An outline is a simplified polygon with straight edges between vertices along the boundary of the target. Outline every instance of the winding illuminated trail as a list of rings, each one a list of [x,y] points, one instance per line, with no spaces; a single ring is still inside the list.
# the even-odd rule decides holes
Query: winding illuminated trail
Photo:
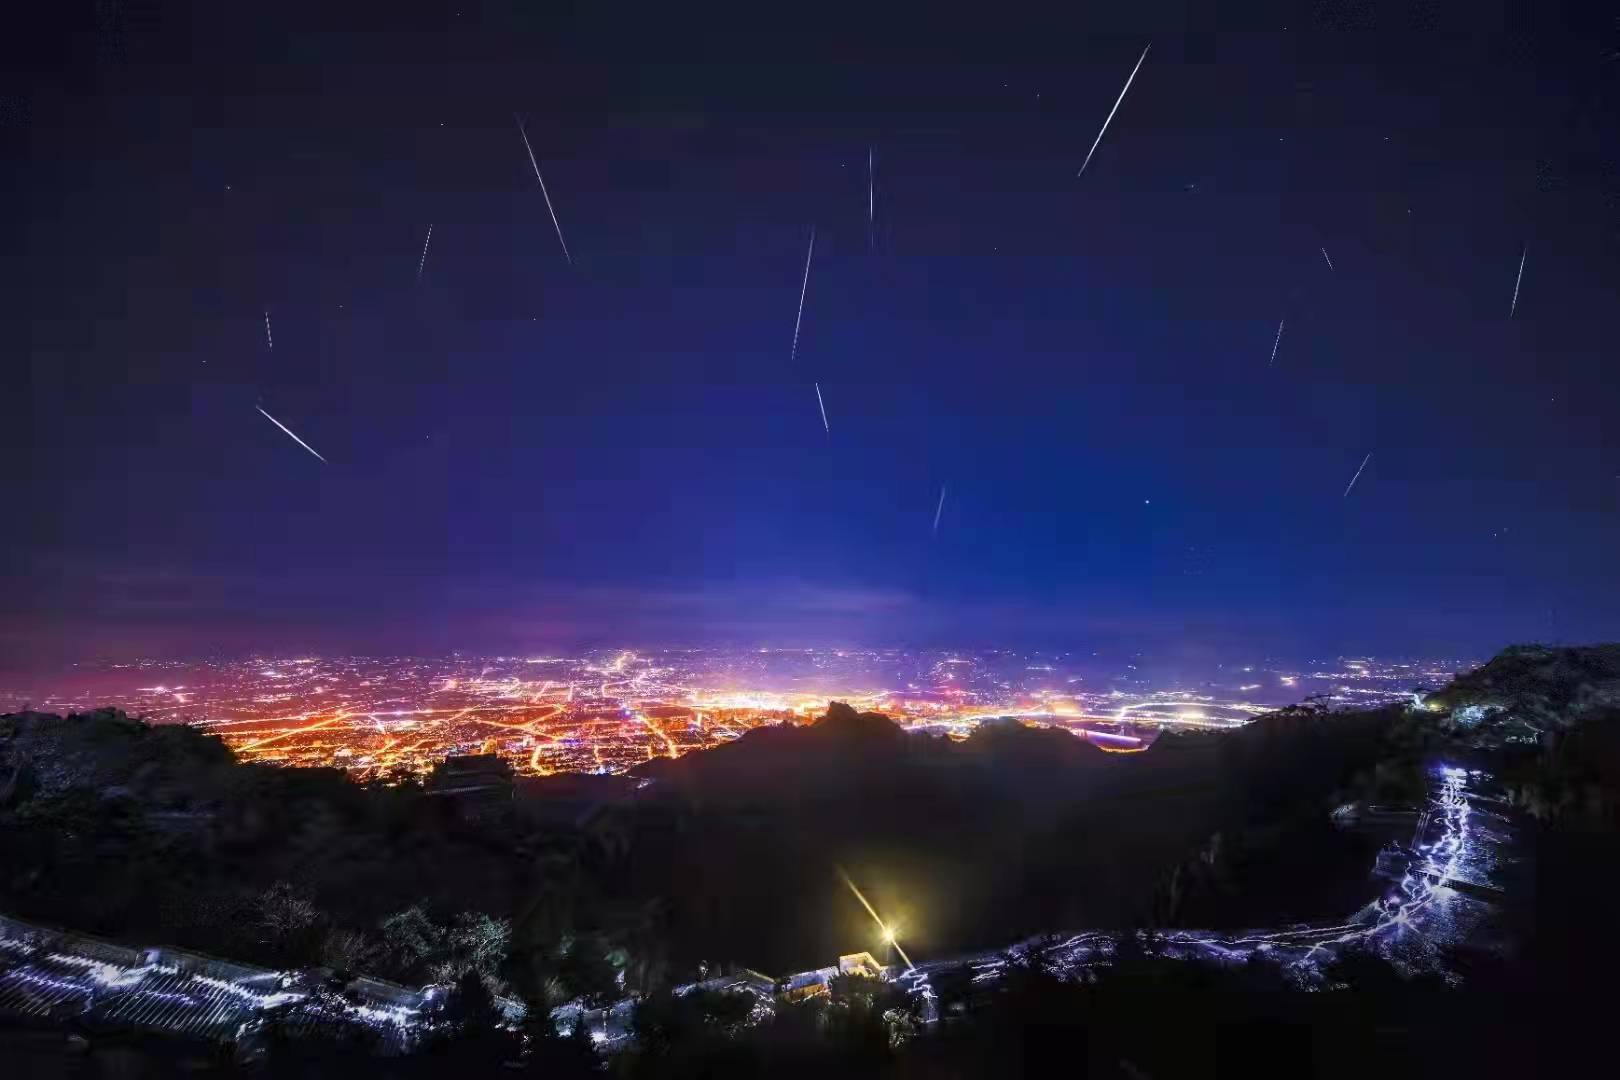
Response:
[[[141,950],[114,946],[0,917],[0,1011],[27,1016],[92,1015],[112,1024],[222,1039],[239,1039],[259,1028],[270,1009],[292,1009],[295,1026],[336,1022],[369,1026],[395,1047],[405,1047],[438,1022],[438,988],[379,990],[383,985],[360,979],[338,998],[317,992],[317,982],[301,973],[256,969],[163,949]],[[1152,944],[1166,957],[1233,965],[1264,955],[1305,988],[1325,985],[1325,969],[1345,949],[1365,947],[1406,969],[1443,970],[1438,949],[1463,939],[1488,905],[1456,888],[1495,890],[1496,846],[1506,841],[1494,815],[1480,807],[1487,775],[1445,765],[1434,770],[1435,788],[1412,843],[1383,851],[1378,866],[1392,861],[1399,870],[1381,874],[1396,882],[1389,891],[1344,921],[1228,935],[1192,929],[1156,934]],[[969,965],[975,983],[991,984],[1001,977],[1009,963],[1040,961],[1061,977],[1074,978],[1112,961],[1120,941],[1116,934],[1091,930],[1055,943],[1049,938],[1026,941],[1006,950],[911,965],[893,978],[922,1000],[925,1019],[937,1019],[931,975]],[[628,998],[608,1008],[583,1014],[595,1040],[611,1048],[624,1044],[635,1001]],[[769,980],[733,976],[704,986],[756,992],[767,1005],[774,992]],[[788,984],[802,988],[832,978],[837,967],[789,976]],[[553,1021],[570,1028],[583,1017],[576,1004],[554,1010]],[[892,944],[896,934],[849,881],[852,890]],[[509,1022],[515,1023],[522,1009],[516,1002],[500,1002]]]
[[[251,968],[177,950],[126,948],[0,917],[0,1012],[35,1019],[74,1016],[112,1027],[152,1030],[211,1040],[238,1041],[260,1030],[269,1014],[279,1014],[288,1029],[295,1032],[346,1024],[371,1029],[390,1050],[404,1050],[439,1021],[440,989],[394,987],[371,980],[354,980],[337,996],[324,991],[325,975]],[[501,1001],[499,1006],[511,1016],[516,1003]]]
[[[1486,905],[1459,892],[1452,885],[1493,890],[1494,847],[1503,838],[1479,827],[1480,786],[1491,778],[1482,773],[1444,765],[1435,770],[1430,806],[1411,845],[1383,852],[1378,863],[1393,855],[1404,864],[1394,889],[1343,921],[1225,935],[1211,931],[1175,930],[1158,934],[1152,943],[1165,957],[1221,964],[1242,964],[1259,955],[1278,965],[1303,988],[1324,986],[1325,970],[1342,950],[1364,947],[1407,969],[1439,969],[1438,947],[1463,939],[1473,922],[1453,909],[1467,908],[1477,915]],[[971,966],[974,984],[992,984],[1003,976],[1008,963],[1042,962],[1061,978],[1073,979],[1111,963],[1119,945],[1117,933],[1087,930],[1053,944],[1051,938],[1031,939],[1004,950],[913,964],[891,977],[921,1000],[924,1020],[937,1020],[936,996],[929,980],[937,973]],[[562,1006],[551,1015],[563,1032],[583,1017],[597,1043],[610,1050],[627,1044],[635,999],[625,999],[606,1009],[581,1013],[577,1005]],[[740,976],[677,988],[678,995],[698,987],[770,996]],[[832,978],[837,967],[787,976],[787,985],[802,988]],[[890,929],[857,891],[853,890],[882,930]]]
[[[1346,948],[1366,948],[1390,961],[1406,967],[1435,967],[1435,948],[1460,939],[1468,927],[1449,910],[1460,903],[1471,903],[1451,886],[1457,883],[1492,890],[1490,839],[1482,839],[1476,826],[1478,783],[1490,779],[1484,774],[1444,765],[1436,770],[1437,784],[1413,845],[1398,852],[1406,864],[1394,889],[1340,924],[1309,924],[1229,936],[1209,931],[1177,930],[1158,934],[1155,943],[1167,957],[1225,964],[1245,963],[1258,954],[1277,964],[1302,985],[1321,985],[1325,968]],[[967,965],[974,969],[973,982],[982,984],[997,981],[1010,960],[1029,962],[1038,957],[1061,977],[1075,978],[1090,968],[1108,964],[1118,948],[1118,936],[1105,932],[1078,933],[1055,945],[1039,940],[1021,943],[1006,951],[921,964],[899,977],[925,1004],[925,1013],[931,1016],[934,997],[929,975]]]

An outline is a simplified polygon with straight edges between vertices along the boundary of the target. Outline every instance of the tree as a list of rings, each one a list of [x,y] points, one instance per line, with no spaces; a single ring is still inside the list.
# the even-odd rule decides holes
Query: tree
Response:
[[[461,975],[447,997],[445,1007],[445,1020],[462,1031],[478,1031],[492,1029],[497,1026],[500,1014],[493,997],[477,972],[469,969]]]
[[[318,946],[315,934],[320,915],[314,904],[296,887],[288,881],[278,881],[258,896],[255,906],[258,920],[266,934],[271,948],[284,962],[305,963],[316,959]]]
[[[320,950],[320,961],[323,966],[342,972],[357,972],[365,970],[376,957],[377,949],[376,943],[364,932],[333,927],[327,930],[322,939]]]
[[[495,919],[481,912],[468,911],[458,915],[450,928],[443,936],[447,956],[438,966],[444,980],[459,977],[466,971],[476,972],[491,988],[500,989],[502,985],[498,974],[507,957],[511,936],[511,927],[508,921]]]
[[[519,1034],[503,1026],[501,1011],[477,972],[469,969],[457,981],[446,998],[443,1013],[445,1028],[425,1042],[415,1057],[426,1066],[426,1076],[486,1076],[520,1059],[522,1042]]]
[[[571,1078],[593,1076],[599,1074],[601,1063],[586,1024],[578,1021],[566,1036],[558,1033],[548,1011],[541,1011],[531,1008],[525,1021],[527,1040],[526,1063],[530,1071],[549,1080],[567,1080]]]
[[[566,938],[557,972],[572,995],[580,997],[593,1007],[602,1005],[618,996],[621,990],[618,971],[609,961],[607,944],[599,934],[587,933]]]
[[[422,974],[433,960],[442,955],[445,947],[445,933],[417,904],[382,919],[379,929],[383,936],[384,957],[393,974],[399,977],[410,977]]]
[[[942,1018],[964,1011],[971,1007],[975,994],[974,982],[975,970],[970,964],[962,964],[933,973],[930,978],[930,984],[936,996],[936,1007]]]

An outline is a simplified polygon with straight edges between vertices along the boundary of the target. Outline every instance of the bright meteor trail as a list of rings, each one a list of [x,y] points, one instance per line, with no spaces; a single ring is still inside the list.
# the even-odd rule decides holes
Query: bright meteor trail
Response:
[[[1330,257],[1326,251],[1325,247],[1321,247],[1320,250],[1331,272],[1335,270]]]
[[[801,294],[796,319],[790,358],[795,359],[802,321],[802,316],[807,289],[808,280],[814,248],[816,231],[812,224],[809,244],[801,289]]]
[[[814,384],[820,410],[821,416],[823,420],[825,433],[830,436],[830,427],[828,420],[823,399],[818,382]]]
[[[1274,346],[1269,363],[1274,365],[1280,343],[1280,340],[1283,332],[1285,320],[1280,319],[1277,333],[1274,342]]]
[[[1100,142],[1143,62],[1151,46],[1149,43],[1126,82],[1119,96],[1104,123],[1086,157],[1081,169],[1077,174],[1077,178],[1082,176]]]
[[[518,120],[519,129],[527,152],[558,236],[561,247],[566,259],[571,267],[572,261],[562,231],[550,199],[522,121]]]
[[[260,407],[256,407],[259,412],[302,447],[325,464],[326,460],[317,452],[283,424]]]
[[[433,226],[430,222],[419,266],[417,281],[420,282],[425,265],[425,261],[431,241]]]
[[[1516,278],[1512,301],[1510,309],[1510,319],[1514,317],[1522,279],[1523,272],[1527,255],[1527,245],[1525,245],[1521,254],[1521,261],[1519,265],[1518,274]]]
[[[1366,456],[1345,490],[1343,497],[1347,498],[1365,467],[1372,455],[1370,451]]]
[[[868,230],[869,252],[875,243],[875,187],[874,164],[874,148],[869,145],[868,162]]]

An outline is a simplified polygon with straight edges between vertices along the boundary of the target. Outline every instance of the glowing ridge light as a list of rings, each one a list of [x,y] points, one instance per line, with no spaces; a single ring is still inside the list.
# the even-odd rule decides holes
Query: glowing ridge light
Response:
[[[1140,737],[1104,731],[1100,731],[1089,729],[1082,729],[1083,737],[1089,739],[1094,738],[1109,741],[1115,741],[1135,745],[1143,742]]]

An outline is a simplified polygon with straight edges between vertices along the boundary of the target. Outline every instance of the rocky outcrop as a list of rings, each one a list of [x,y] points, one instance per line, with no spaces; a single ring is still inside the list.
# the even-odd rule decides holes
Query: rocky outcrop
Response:
[[[1510,646],[1483,666],[1461,676],[1424,701],[1429,708],[1448,713],[1450,726],[1506,741],[1534,742],[1547,732],[1561,731],[1620,704],[1620,643],[1572,647],[1529,645]]]

